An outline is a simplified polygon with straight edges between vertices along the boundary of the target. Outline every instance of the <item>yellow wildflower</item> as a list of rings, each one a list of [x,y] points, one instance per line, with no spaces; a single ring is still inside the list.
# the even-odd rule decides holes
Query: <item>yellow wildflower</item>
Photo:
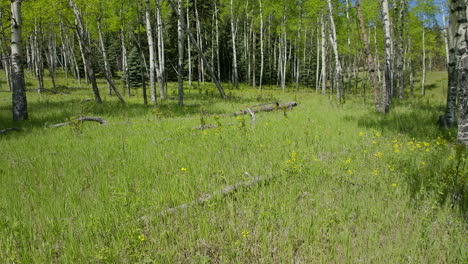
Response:
[[[378,158],[380,158],[384,155],[383,154],[382,152],[378,152],[374,155]]]
[[[352,163],[351,162],[351,159],[349,157],[345,162],[348,164]]]
[[[348,170],[347,172],[350,176],[351,174],[352,176],[353,172],[352,170]]]
[[[363,132],[359,132],[359,136],[362,137],[364,136],[364,133]]]
[[[138,237],[139,240],[143,242],[144,240],[145,242],[146,238],[144,234],[140,234]]]
[[[373,172],[373,173],[376,177],[379,173],[379,170],[377,169],[376,168]]]
[[[394,183],[393,182],[392,187],[396,188],[398,186],[396,185],[398,184]]]
[[[378,132],[376,134],[375,132],[375,137],[378,138],[382,135]]]
[[[249,231],[244,230],[243,232],[242,230],[242,235],[245,239],[246,238],[249,236]]]
[[[185,171],[184,172],[188,170],[187,168],[181,168],[181,171]]]

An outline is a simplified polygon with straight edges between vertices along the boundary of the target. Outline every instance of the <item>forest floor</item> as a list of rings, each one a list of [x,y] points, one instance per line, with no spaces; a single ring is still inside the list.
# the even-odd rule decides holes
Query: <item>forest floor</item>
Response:
[[[442,130],[437,127],[438,116],[444,112],[447,73],[429,73],[426,96],[394,101],[390,115],[375,114],[370,93],[365,104],[361,95],[351,95],[343,105],[330,104],[328,98],[305,90],[283,93],[273,88],[266,89],[261,93],[249,87],[228,91],[230,100],[222,101],[212,86],[186,90],[186,107],[177,106],[174,83],[169,86],[171,98],[157,108],[144,106],[141,97],[126,98],[129,104],[122,107],[114,97],[105,96],[103,105],[95,105],[90,88],[60,88],[60,94],[28,92],[30,120],[20,125],[11,121],[11,94],[0,91],[0,129],[19,126],[23,131],[0,135],[0,263],[358,263],[468,263],[467,203],[468,199],[466,154],[454,145],[455,129]],[[249,115],[238,117],[224,115],[255,105],[275,101],[297,101],[298,106],[291,111],[259,112],[253,125]],[[86,121],[54,129],[50,126],[82,115],[102,117],[108,121],[106,125]],[[221,125],[218,129],[192,130],[203,123]],[[225,196],[219,190],[238,183],[245,183]],[[193,203],[200,197],[207,199],[203,204]],[[106,83],[101,82],[101,93],[105,94]],[[167,210],[188,203],[186,208]],[[32,80],[28,80],[30,88],[36,85]],[[66,86],[78,86],[61,80]]]

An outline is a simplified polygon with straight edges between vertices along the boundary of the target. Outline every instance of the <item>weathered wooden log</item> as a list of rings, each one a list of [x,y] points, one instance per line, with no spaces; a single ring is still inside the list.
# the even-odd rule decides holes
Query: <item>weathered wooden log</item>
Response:
[[[217,197],[222,198],[232,194],[244,188],[249,188],[255,185],[259,184],[263,182],[268,182],[272,177],[251,177],[249,173],[245,172],[244,174],[249,178],[249,180],[242,182],[237,183],[226,187],[213,193],[202,196],[197,199],[185,204],[180,205],[175,207],[164,210],[159,213],[159,215],[164,215],[176,212],[176,211],[198,205],[202,205],[211,200]],[[142,218],[148,218],[147,217]]]
[[[291,110],[292,109],[298,105],[294,100],[293,102],[291,102],[283,104],[276,103],[276,105],[270,105],[264,106],[260,108],[254,109],[250,109],[253,113],[264,112],[266,112],[278,110],[287,109]],[[251,114],[248,108],[247,110],[242,110],[238,112],[233,113],[232,115],[235,116],[242,115]]]
[[[5,134],[12,131],[18,131],[18,132],[22,130],[18,128],[8,128],[6,129],[0,130],[0,134]]]
[[[77,122],[91,121],[101,123],[99,124],[104,125],[108,122],[107,121],[99,117],[91,117],[83,116],[81,117],[76,119],[72,121],[61,123],[49,126],[52,127],[60,127],[72,124],[72,123]]]

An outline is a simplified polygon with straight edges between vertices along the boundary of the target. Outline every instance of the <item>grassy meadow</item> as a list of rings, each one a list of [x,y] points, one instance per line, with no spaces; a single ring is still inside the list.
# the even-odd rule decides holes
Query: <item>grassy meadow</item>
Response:
[[[156,107],[144,106],[140,96],[125,97],[129,105],[122,106],[115,97],[106,96],[106,84],[101,79],[102,106],[93,103],[91,88],[80,88],[76,82],[59,77],[60,94],[28,92],[30,121],[15,124],[11,120],[11,94],[7,92],[5,82],[0,93],[0,128],[19,127],[22,131],[0,135],[0,263],[468,263],[468,198],[466,152],[454,145],[455,129],[442,130],[437,127],[437,117],[444,112],[447,73],[435,72],[428,75],[426,96],[394,101],[390,115],[375,114],[370,91],[365,101],[360,94],[349,96],[343,105],[330,104],[328,97],[321,96],[310,90],[282,93],[274,87],[267,87],[262,93],[244,85],[238,90],[226,86],[230,100],[222,101],[211,84],[204,85],[202,89],[186,88],[186,107],[177,106],[175,84],[169,84],[170,98]],[[225,115],[251,106],[275,101],[297,101],[298,106],[291,111],[258,113],[253,124],[250,116],[236,117]],[[218,195],[202,205],[194,205],[168,212],[167,209],[185,204],[234,184],[251,181],[253,177],[265,177],[263,181],[224,196]],[[49,128],[53,124],[63,122],[82,115],[102,117],[109,122],[105,125],[92,122],[77,123],[59,128]],[[218,129],[192,130],[203,123],[218,124]],[[28,89],[36,86],[34,79],[28,79]],[[420,93],[416,83],[416,96]]]

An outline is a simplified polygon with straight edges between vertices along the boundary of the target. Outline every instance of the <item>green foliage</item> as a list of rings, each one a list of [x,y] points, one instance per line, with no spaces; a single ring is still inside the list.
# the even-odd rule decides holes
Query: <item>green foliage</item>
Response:
[[[134,88],[143,86],[143,78],[145,77],[142,73],[144,72],[143,69],[144,66],[142,61],[141,58],[140,52],[137,47],[133,47],[130,52],[129,54],[128,63],[128,78],[130,87]]]

